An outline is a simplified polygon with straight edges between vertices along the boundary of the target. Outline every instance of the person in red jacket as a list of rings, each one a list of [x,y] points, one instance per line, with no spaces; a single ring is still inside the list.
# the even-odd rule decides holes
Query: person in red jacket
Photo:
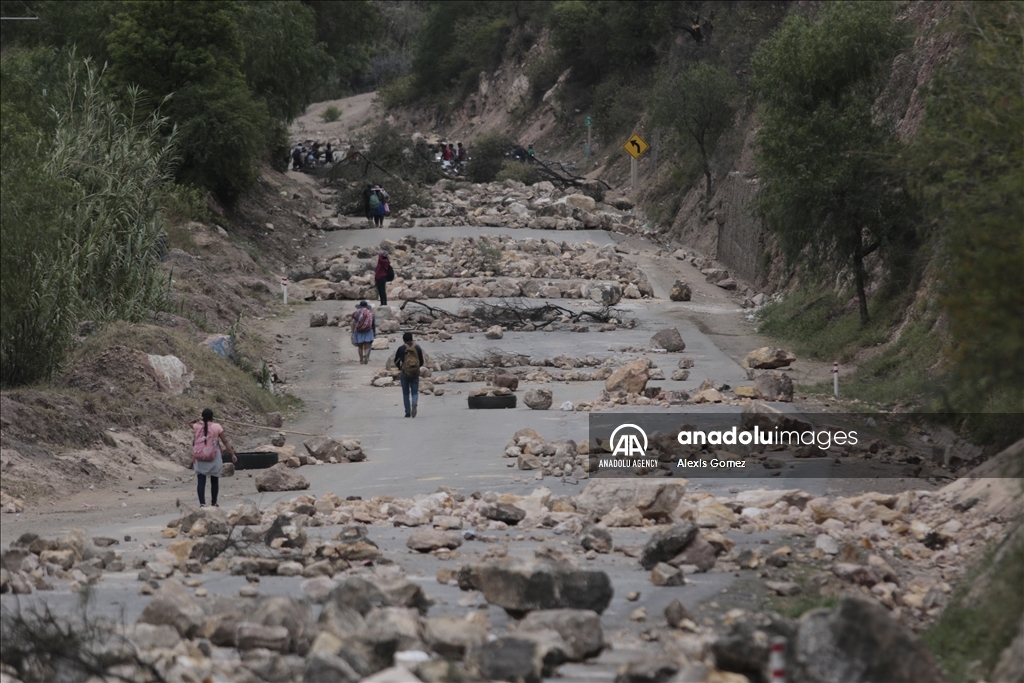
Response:
[[[387,254],[384,250],[379,250],[378,259],[375,271],[375,282],[380,301],[380,305],[387,306],[386,284],[394,278],[391,264]]]

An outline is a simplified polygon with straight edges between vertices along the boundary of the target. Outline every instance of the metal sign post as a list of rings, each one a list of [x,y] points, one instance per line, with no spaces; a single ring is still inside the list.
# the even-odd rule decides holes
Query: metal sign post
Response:
[[[591,115],[587,115],[585,119],[585,123],[587,130],[587,140],[585,148],[585,157],[589,158],[591,155],[592,146],[591,145],[592,119]]]
[[[635,134],[622,146],[632,158],[631,165],[631,187],[635,193],[639,188],[638,159],[650,149],[650,145],[641,137],[637,134]]]
[[[281,277],[281,284],[283,296],[283,303],[287,306],[288,300],[288,277]]]

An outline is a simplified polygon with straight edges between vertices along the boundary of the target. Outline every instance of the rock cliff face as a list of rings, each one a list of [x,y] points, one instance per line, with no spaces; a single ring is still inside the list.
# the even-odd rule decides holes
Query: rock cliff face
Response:
[[[754,141],[758,123],[755,114],[741,119],[737,124],[744,131],[742,149],[727,173],[715,178],[714,194],[707,202],[702,183],[698,183],[684,197],[671,228],[671,234],[687,246],[710,255],[733,272],[761,289],[770,291],[782,284],[780,263],[773,266],[771,255],[774,242],[754,215],[751,201],[756,195],[758,184],[754,163]],[[888,81],[875,104],[876,120],[886,123],[903,141],[914,136],[923,116],[925,88],[938,67],[957,46],[957,39],[944,22],[955,10],[952,2],[941,1],[932,3],[904,3],[899,16],[908,26],[914,41],[894,59]]]

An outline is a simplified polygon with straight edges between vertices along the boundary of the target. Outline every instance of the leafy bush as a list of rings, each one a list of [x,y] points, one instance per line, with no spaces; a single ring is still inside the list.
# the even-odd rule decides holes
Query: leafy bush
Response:
[[[195,186],[172,183],[164,183],[156,193],[156,201],[161,208],[162,216],[166,224],[179,224],[193,221],[206,223],[210,218],[207,200],[209,195],[204,189]]]
[[[506,153],[518,144],[508,133],[492,133],[478,139],[474,144],[472,152],[472,157],[467,166],[466,173],[469,180],[475,183],[486,183],[494,181],[507,159]]]
[[[321,117],[323,121],[328,123],[337,121],[340,119],[341,113],[340,109],[334,105],[330,105],[322,112]]]
[[[539,181],[539,176],[537,168],[535,164],[527,162],[511,160],[506,160],[502,163],[500,171],[494,180],[501,181],[508,179],[519,181],[527,185],[531,185]]]

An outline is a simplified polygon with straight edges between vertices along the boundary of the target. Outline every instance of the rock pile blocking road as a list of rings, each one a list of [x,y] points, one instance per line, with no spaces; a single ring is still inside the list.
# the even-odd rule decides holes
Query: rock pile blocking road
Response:
[[[560,497],[541,487],[528,496],[491,493],[464,495],[450,488],[404,500],[385,495],[368,500],[346,500],[334,494],[302,495],[261,510],[247,502],[228,512],[214,508],[190,509],[168,525],[166,548],[143,548],[130,563],[143,593],[153,596],[136,623],[122,633],[139,652],[138,667],[147,662],[169,679],[255,680],[270,675],[281,681],[361,680],[384,671],[403,680],[450,681],[453,677],[540,680],[564,664],[599,656],[608,641],[599,618],[616,592],[602,555],[630,557],[636,572],[647,572],[652,591],[672,591],[685,600],[689,575],[701,572],[744,573],[781,599],[804,592],[844,596],[837,609],[808,611],[798,622],[734,608],[721,623],[697,618],[677,599],[668,604],[663,623],[641,606],[630,617],[652,648],[647,656],[624,665],[618,680],[647,680],[652,671],[694,674],[685,680],[708,681],[715,671],[757,676],[768,666],[768,637],[786,635],[793,649],[792,669],[807,683],[826,681],[836,667],[859,667],[905,681],[941,681],[922,644],[905,625],[918,629],[936,619],[967,562],[1021,513],[1021,495],[1013,484],[960,480],[941,490],[822,498],[797,489],[740,491],[726,498],[688,490],[685,480],[593,480],[578,496]],[[79,591],[129,569],[116,541],[73,532],[56,541],[26,533],[0,555],[0,591],[22,593],[68,587]],[[438,571],[438,581],[467,590],[466,616],[430,616],[432,600],[422,584],[405,577],[399,557],[386,558],[373,537],[380,526],[414,526],[406,544],[413,554],[468,562]],[[543,458],[570,457],[570,443],[548,444],[526,429],[514,439],[524,455],[537,449]],[[537,546],[532,559],[509,553],[524,536],[500,536],[508,528],[519,534],[553,534],[567,543]],[[496,633],[485,614],[472,608],[477,599],[504,609],[518,621],[512,631]],[[218,573],[248,578],[238,597],[210,595]],[[262,595],[260,576],[295,580],[297,597]],[[782,538],[768,545],[744,542],[747,533],[781,532]],[[630,527],[650,531],[645,543],[623,540]]]
[[[579,244],[549,240],[515,240],[506,236],[428,240],[407,236],[398,241],[384,239],[379,248],[387,250],[396,273],[396,280],[389,284],[389,298],[396,300],[460,298],[513,297],[560,299],[591,299],[605,306],[615,305],[621,298],[634,299],[653,297],[654,293],[645,273],[622,255],[629,249],[621,245],[600,247],[590,242]],[[290,277],[309,292],[309,298],[316,300],[344,299],[355,300],[375,298],[373,271],[376,263],[376,250],[355,248],[317,262],[311,270],[293,272]]]

